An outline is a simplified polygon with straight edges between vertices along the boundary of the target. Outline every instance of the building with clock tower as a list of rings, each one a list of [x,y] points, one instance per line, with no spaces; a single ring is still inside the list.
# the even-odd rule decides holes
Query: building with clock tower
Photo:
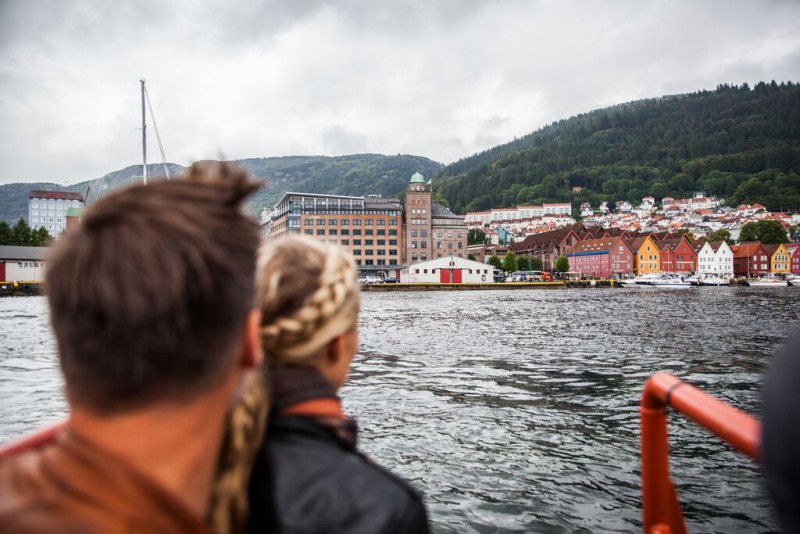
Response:
[[[467,258],[467,231],[463,216],[459,216],[432,200],[431,184],[418,172],[411,177],[404,201],[405,235],[405,263],[413,264],[422,261],[449,256]]]

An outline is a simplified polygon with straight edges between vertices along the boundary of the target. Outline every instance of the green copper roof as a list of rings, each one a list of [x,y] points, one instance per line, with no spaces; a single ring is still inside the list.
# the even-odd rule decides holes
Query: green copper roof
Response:
[[[424,176],[419,173],[420,172],[415,172],[412,176],[410,180],[410,183],[425,183],[425,181]]]

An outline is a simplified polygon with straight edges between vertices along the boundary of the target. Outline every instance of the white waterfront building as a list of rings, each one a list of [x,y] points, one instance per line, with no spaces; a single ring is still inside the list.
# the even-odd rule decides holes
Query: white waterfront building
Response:
[[[713,274],[720,277],[733,277],[733,252],[725,241],[716,241],[714,242],[706,242],[698,253],[698,274]]]
[[[66,229],[68,208],[82,208],[84,204],[84,199],[79,193],[71,192],[43,191],[35,190],[28,193],[28,225],[33,229],[44,227],[52,237],[58,236]]]
[[[448,256],[424,262],[414,263],[400,271],[400,283],[494,283],[493,269],[491,265],[455,256]]]

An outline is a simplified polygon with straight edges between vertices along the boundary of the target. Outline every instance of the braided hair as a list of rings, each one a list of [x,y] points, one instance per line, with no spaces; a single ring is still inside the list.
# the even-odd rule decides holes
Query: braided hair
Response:
[[[277,365],[309,365],[311,356],[337,336],[353,329],[356,325],[359,308],[359,287],[356,270],[352,257],[341,247],[326,244],[304,236],[289,236],[263,247],[258,262],[259,303],[262,314],[261,331],[261,342],[266,355]]]

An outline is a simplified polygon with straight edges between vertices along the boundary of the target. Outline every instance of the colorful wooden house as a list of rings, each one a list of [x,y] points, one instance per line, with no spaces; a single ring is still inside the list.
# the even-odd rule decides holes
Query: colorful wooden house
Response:
[[[713,275],[726,278],[734,276],[733,253],[729,245],[724,241],[705,242],[698,252],[697,273],[703,275]]]
[[[747,242],[731,247],[734,254],[734,276],[752,278],[757,277],[762,273],[770,272],[770,259],[769,255],[760,241]]]
[[[777,274],[788,274],[790,271],[790,261],[791,257],[784,244],[765,244],[763,246],[770,258],[770,272]]]
[[[651,236],[647,235],[624,240],[634,254],[634,271],[636,275],[640,275],[653,272],[659,272],[661,264],[660,250],[653,240]]]
[[[634,253],[622,238],[607,238],[589,239],[577,242],[566,254],[570,264],[570,270],[580,273],[581,277],[604,278],[610,278],[614,275],[631,275],[634,271]]]
[[[786,245],[787,251],[791,254],[790,265],[790,272],[793,274],[800,274],[800,243],[791,243]]]
[[[687,273],[697,271],[697,254],[692,242],[684,235],[663,240],[657,243],[660,249],[661,255],[660,261],[662,271],[666,272]]]

